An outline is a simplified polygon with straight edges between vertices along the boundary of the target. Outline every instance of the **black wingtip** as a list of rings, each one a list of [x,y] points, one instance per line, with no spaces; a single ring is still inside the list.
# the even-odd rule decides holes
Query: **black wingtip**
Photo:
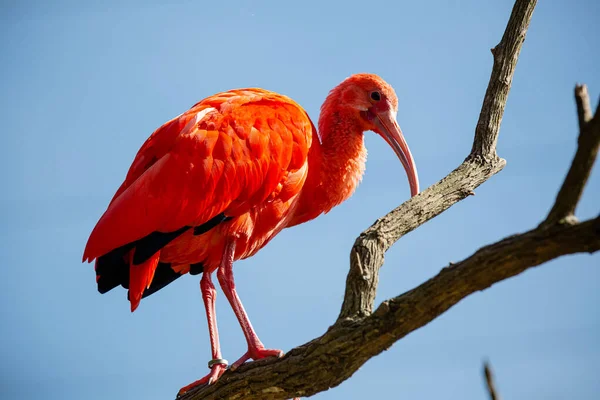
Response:
[[[170,263],[161,263],[159,262],[154,275],[151,285],[143,292],[142,299],[160,290],[174,281],[183,275],[173,270]]]
[[[232,217],[228,217],[223,213],[219,214],[203,224],[198,226],[194,227],[194,235],[197,236],[207,232],[219,224],[223,222],[225,222],[231,219],[232,219]]]
[[[96,259],[96,277],[98,290],[102,295],[120,285],[127,289],[129,288],[129,271],[131,267],[126,259],[127,253],[134,248],[133,267],[146,261],[170,242],[191,228],[189,225],[172,232],[154,232],[141,239],[115,249]],[[173,270],[168,263],[159,263],[156,270],[151,286],[144,292],[143,297],[149,296],[175,280],[181,275]],[[199,226],[193,228],[194,235],[200,235],[207,232],[219,224],[233,218],[221,213]],[[202,263],[190,264],[190,274],[195,275],[203,271]]]
[[[102,294],[106,293],[111,290],[120,285],[126,288],[129,286],[129,266],[125,259],[125,255],[131,248],[131,246],[122,246],[98,258],[97,258],[95,266],[98,291]]]
[[[190,226],[185,226],[175,231],[165,233],[156,231],[135,242],[135,252],[133,258],[133,264],[138,265],[146,261],[161,249],[173,240],[191,228]]]
[[[189,270],[190,275],[197,275],[203,272],[204,267],[202,263],[193,263],[195,264],[190,264],[190,272]]]

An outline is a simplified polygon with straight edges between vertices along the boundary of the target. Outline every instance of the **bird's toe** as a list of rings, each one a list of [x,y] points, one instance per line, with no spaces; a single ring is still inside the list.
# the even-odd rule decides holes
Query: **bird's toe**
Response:
[[[227,368],[227,364],[215,363],[211,368],[211,372],[202,378],[180,389],[178,393],[178,397],[182,395],[197,387],[204,385],[210,385],[216,382],[223,374]]]

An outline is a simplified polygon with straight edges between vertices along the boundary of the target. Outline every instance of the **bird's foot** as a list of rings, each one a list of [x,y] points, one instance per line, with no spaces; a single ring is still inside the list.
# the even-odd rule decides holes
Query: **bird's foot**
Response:
[[[222,360],[221,359],[222,363],[216,362],[210,366],[211,372],[204,377],[180,389],[178,393],[178,397],[182,395],[190,390],[202,385],[210,385],[216,382],[226,370],[228,365],[226,360]]]
[[[248,351],[238,360],[232,364],[230,369],[233,371],[240,367],[245,362],[250,359],[257,360],[273,356],[279,358],[283,357],[284,353],[282,350],[274,349],[266,349],[263,347],[249,347]]]

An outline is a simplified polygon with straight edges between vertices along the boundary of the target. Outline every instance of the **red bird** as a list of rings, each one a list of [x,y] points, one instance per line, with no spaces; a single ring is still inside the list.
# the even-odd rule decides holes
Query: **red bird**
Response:
[[[211,276],[216,270],[218,281],[240,324],[248,344],[248,351],[230,367],[234,370],[247,360],[283,355],[282,350],[266,349],[256,334],[235,289],[232,267],[234,261],[252,256],[283,229],[306,222],[328,211],[351,196],[362,177],[366,159],[363,132],[371,130],[381,135],[398,156],[407,173],[412,197],[419,192],[418,177],[414,161],[396,119],[398,102],[394,89],[376,74],[359,74],[349,77],[331,91],[322,105],[318,131],[303,108],[286,96],[258,88],[238,89],[220,93],[202,100],[189,110],[158,128],[141,147],[125,179],[92,232],[84,252],[83,261],[95,261],[96,278],[99,292],[104,293],[120,285],[127,289],[132,312],[143,298],[161,289],[185,273],[202,274],[200,285],[207,316],[212,353],[207,376],[181,389],[180,394],[197,385],[216,382],[228,365],[221,355],[215,313],[215,289]]]

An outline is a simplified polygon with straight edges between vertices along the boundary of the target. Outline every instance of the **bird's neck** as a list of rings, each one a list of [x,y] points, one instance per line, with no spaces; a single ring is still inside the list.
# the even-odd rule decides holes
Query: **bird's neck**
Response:
[[[319,124],[319,130],[322,141],[320,148],[320,171],[312,171],[319,174],[320,186],[326,211],[344,201],[352,195],[362,178],[365,168],[367,153],[364,143],[363,130],[359,122],[351,115],[344,115],[351,113],[343,110],[333,111],[329,116],[320,117]],[[309,177],[311,172],[309,168]]]
[[[337,110],[330,112],[323,110],[319,123],[319,133],[320,141],[314,138],[309,153],[309,167],[307,179],[303,189],[294,224],[305,222],[327,212],[350,197],[360,182],[364,172],[367,153],[363,138],[363,130],[359,122],[354,119],[350,113],[343,110]]]

